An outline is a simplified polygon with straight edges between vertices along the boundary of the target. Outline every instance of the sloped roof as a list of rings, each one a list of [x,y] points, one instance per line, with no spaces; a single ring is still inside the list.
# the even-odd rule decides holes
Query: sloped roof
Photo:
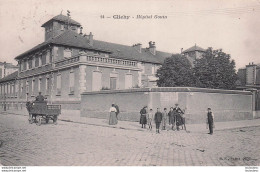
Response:
[[[141,53],[137,51],[135,47],[119,44],[107,42],[104,41],[94,40],[93,45],[94,46],[105,49],[110,49],[108,50],[112,51],[111,57],[132,60],[147,62],[154,63],[163,63],[164,59],[171,56],[173,54],[160,51],[156,51],[156,54],[154,55],[146,48],[142,48],[141,51]]]
[[[69,21],[70,24],[78,26],[80,26],[82,25],[78,22],[72,19],[67,16],[61,14],[59,15],[58,15],[49,20],[42,25],[42,27],[43,27],[49,23],[50,22],[54,20],[54,21],[58,21],[66,23]]]
[[[114,43],[104,42],[106,41],[93,40],[93,46],[90,45],[88,39],[85,37],[77,33],[70,30],[66,30],[61,34],[55,37],[51,38],[44,42],[23,53],[15,58],[15,59],[19,59],[25,56],[42,48],[51,44],[60,45],[64,45],[68,46],[94,50],[103,52],[112,53],[111,57],[126,59],[139,61],[143,61],[153,63],[163,63],[163,62],[166,57],[170,57],[172,54],[164,52],[158,51],[156,51],[156,55],[154,55],[146,48],[142,48],[142,50],[140,54],[134,47]]]
[[[68,46],[81,48],[95,50],[106,52],[110,53],[110,51],[105,49],[101,49],[97,47],[93,46],[90,46],[90,45],[87,38],[75,32],[70,30],[66,30],[61,34],[55,37],[53,37],[42,43],[19,55],[20,56],[15,57],[15,59],[19,59],[26,55],[27,55],[33,52],[46,46],[51,44],[60,45],[66,45]]]
[[[194,46],[189,48],[182,52],[183,53],[185,53],[195,51],[200,51],[205,52],[206,50],[200,47],[195,44]]]
[[[0,78],[0,83],[3,82],[4,82],[16,79],[18,76],[18,71],[14,72],[1,79]]]

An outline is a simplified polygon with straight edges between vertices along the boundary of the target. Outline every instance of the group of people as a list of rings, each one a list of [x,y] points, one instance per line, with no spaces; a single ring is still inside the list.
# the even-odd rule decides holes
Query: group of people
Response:
[[[168,113],[167,108],[164,108],[162,113],[159,107],[157,110],[155,114],[154,115],[153,109],[147,110],[148,108],[147,106],[143,107],[140,112],[140,123],[142,126],[142,128],[146,128],[147,123],[148,125],[150,130],[152,130],[152,123],[153,119],[156,125],[156,133],[160,133],[159,129],[161,124],[162,130],[166,130],[166,126],[167,122],[171,125],[172,130],[175,130],[175,125],[177,130],[180,130],[180,126],[181,128],[186,130],[185,119],[185,115],[184,117],[185,111],[180,108],[178,104],[179,103],[176,103],[174,108],[172,107],[171,107],[169,112]]]
[[[166,130],[166,127],[167,121],[171,127],[172,130],[175,130],[179,131],[181,126],[181,130],[186,130],[185,119],[185,109],[183,110],[180,108],[178,103],[176,103],[174,109],[172,106],[168,112],[167,109],[168,108],[164,108],[162,113],[159,107],[155,113],[154,113],[152,108],[148,112],[148,108],[147,106],[143,107],[140,111],[140,123],[142,128],[146,128],[147,123],[150,131],[153,127],[153,121],[155,122],[156,126],[156,133],[160,133],[160,125],[162,130]],[[118,122],[119,106],[113,103],[110,109],[109,125],[116,125]],[[207,110],[206,126],[208,130],[209,128],[209,133],[207,133],[213,135],[214,121],[214,117],[213,113],[209,107]],[[175,128],[176,125],[176,129]]]

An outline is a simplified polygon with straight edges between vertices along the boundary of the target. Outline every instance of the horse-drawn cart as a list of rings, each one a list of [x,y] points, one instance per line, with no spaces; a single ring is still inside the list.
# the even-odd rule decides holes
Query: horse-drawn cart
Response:
[[[28,111],[29,115],[29,122],[30,124],[35,123],[38,125],[41,125],[43,119],[47,124],[50,121],[48,120],[53,120],[53,123],[56,124],[57,124],[57,120],[60,113],[61,115],[61,105],[47,105],[47,102],[45,101],[43,102],[28,102],[26,103],[26,107]]]

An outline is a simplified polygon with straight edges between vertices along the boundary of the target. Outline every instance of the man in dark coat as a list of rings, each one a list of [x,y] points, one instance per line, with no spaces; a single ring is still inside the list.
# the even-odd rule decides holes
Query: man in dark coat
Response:
[[[116,117],[118,120],[118,114],[120,113],[119,108],[119,106],[115,104],[114,103],[114,107],[115,107],[117,111],[116,113]]]
[[[211,108],[208,108],[207,117],[206,121],[207,125],[208,128],[209,126],[209,131],[211,132],[207,133],[212,135],[213,134],[214,120],[214,116],[211,110]]]
[[[156,124],[156,133],[160,133],[159,130],[160,126],[163,116],[161,112],[160,113],[160,108],[157,108],[157,112],[155,113],[154,120]]]
[[[45,100],[44,96],[41,95],[41,92],[38,93],[40,94],[36,97],[36,101],[39,102],[44,102],[44,98]]]

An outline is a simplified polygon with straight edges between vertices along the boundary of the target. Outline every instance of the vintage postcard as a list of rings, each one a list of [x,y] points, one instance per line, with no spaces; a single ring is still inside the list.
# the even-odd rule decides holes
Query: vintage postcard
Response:
[[[239,166],[242,171],[258,171],[260,160],[260,38],[260,1],[256,0],[216,0],[212,1],[196,0],[168,0],[164,1],[148,0],[120,0],[89,0],[46,0],[42,1],[34,0],[23,1],[13,0],[0,0],[0,166],[1,172],[22,172],[46,169],[51,166],[55,170],[71,171],[65,167],[72,166],[74,171],[83,170],[88,167],[112,166],[185,167],[201,166],[200,168],[211,166],[226,167],[222,170],[233,170],[230,166]],[[193,169],[187,168],[187,172]]]

